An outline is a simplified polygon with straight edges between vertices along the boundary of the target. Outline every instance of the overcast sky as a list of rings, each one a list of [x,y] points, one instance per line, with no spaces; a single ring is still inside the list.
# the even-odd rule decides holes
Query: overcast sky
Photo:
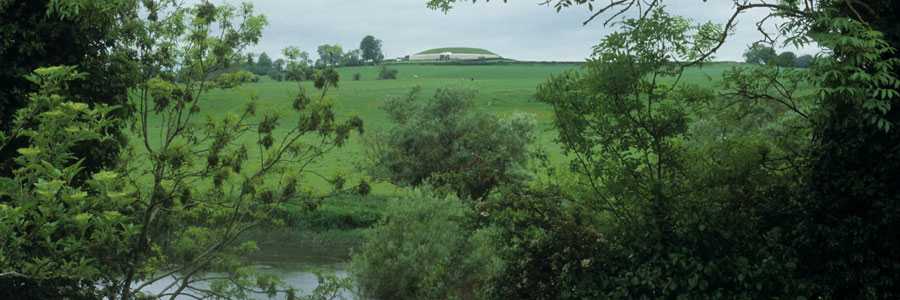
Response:
[[[265,29],[260,44],[248,50],[255,53],[267,52],[273,59],[281,57],[280,51],[284,46],[294,45],[316,57],[316,46],[324,44],[340,44],[345,51],[356,49],[364,36],[371,34],[382,41],[382,49],[386,58],[395,58],[438,47],[471,47],[487,49],[507,58],[537,61],[581,61],[590,55],[592,47],[613,28],[603,27],[600,18],[585,26],[581,23],[591,16],[586,6],[571,7],[558,12],[552,7],[537,5],[541,0],[509,0],[509,4],[498,0],[474,3],[463,0],[446,14],[426,8],[426,0],[297,0],[293,1],[275,0],[252,1],[257,11],[267,15],[270,25]],[[670,13],[686,16],[698,22],[710,21],[724,23],[731,14],[733,1],[721,0],[672,0],[666,2]],[[755,23],[765,12],[761,10],[746,13],[739,17],[740,25],[737,31],[717,53],[715,60],[739,61],[748,44],[763,37],[756,31]],[[814,49],[784,48],[799,54],[814,54]],[[225,0],[213,0],[219,4]]]

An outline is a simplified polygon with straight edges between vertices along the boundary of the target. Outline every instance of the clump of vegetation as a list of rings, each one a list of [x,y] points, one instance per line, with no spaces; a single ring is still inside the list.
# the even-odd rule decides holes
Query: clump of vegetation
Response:
[[[704,298],[716,294],[726,298],[771,297],[802,294],[801,287],[790,277],[797,259],[782,254],[777,245],[786,212],[791,211],[787,191],[796,186],[797,169],[786,163],[796,156],[760,139],[761,129],[777,120],[768,110],[754,110],[742,106],[750,93],[733,93],[731,98],[716,98],[712,90],[694,85],[678,83],[685,66],[672,62],[700,60],[713,44],[704,37],[720,36],[722,28],[709,24],[693,26],[689,21],[657,9],[641,20],[629,19],[622,22],[622,31],[608,35],[599,45],[581,73],[557,76],[539,88],[536,98],[552,106],[557,117],[558,140],[572,156],[571,169],[578,174],[582,188],[574,188],[577,206],[594,207],[595,223],[592,227],[601,234],[602,239],[589,230],[572,230],[559,236],[586,240],[587,244],[578,248],[592,255],[572,255],[564,263],[572,266],[572,273],[556,273],[549,282],[570,282],[577,287],[570,294],[563,290],[552,292],[565,298],[638,298],[671,297]],[[698,116],[714,116],[724,121],[714,125],[720,135],[691,134],[689,130]],[[553,242],[542,246],[539,259],[556,259]],[[719,101],[734,101],[718,110],[709,106]],[[766,219],[766,222],[734,222],[735,219],[746,220]],[[772,101],[754,106],[777,106],[782,104]],[[533,293],[548,293],[552,291],[534,287]],[[756,127],[740,128],[746,119]],[[779,128],[774,130],[784,135],[791,131]],[[751,188],[759,193],[737,192]],[[680,52],[684,45],[698,45]],[[783,114],[796,116],[796,112],[789,111]]]
[[[496,234],[494,242],[499,256],[504,262],[504,269],[490,279],[491,288],[490,294],[493,299],[580,299],[599,298],[598,291],[604,280],[597,280],[597,268],[605,268],[606,264],[598,255],[598,249],[604,245],[605,239],[601,233],[592,228],[590,222],[595,217],[585,210],[574,211],[569,208],[577,201],[562,190],[552,187],[532,188],[522,185],[509,185],[501,188],[498,194],[475,206],[478,223]]]
[[[271,79],[277,81],[283,81],[284,77],[283,73],[277,70],[272,70],[266,75]]]
[[[761,64],[774,65],[784,67],[808,68],[814,64],[815,58],[811,55],[807,54],[798,57],[797,55],[790,51],[786,51],[779,54],[771,47],[760,44],[756,44],[746,51],[743,55],[747,63],[756,64]]]
[[[359,72],[355,72],[357,73],[354,73],[352,77],[354,81],[359,81],[361,78],[361,74]]]
[[[381,50],[382,42],[380,39],[376,39],[373,35],[367,35],[361,40],[360,44],[359,49],[361,53],[361,57],[362,61],[369,62],[377,64],[383,60],[384,56]]]
[[[531,152],[529,147],[534,138],[532,132],[536,122],[530,115],[518,113],[502,118],[475,108],[475,90],[456,88],[438,88],[430,99],[422,101],[418,96],[420,89],[416,87],[403,96],[394,96],[380,106],[389,116],[394,126],[386,133],[373,133],[368,146],[368,157],[373,163],[370,174],[402,186],[417,186],[427,183],[436,186],[450,185],[460,197],[482,198],[498,185],[522,180],[528,177],[524,169]]]
[[[350,268],[361,295],[366,298],[377,299],[480,299],[487,298],[489,289],[488,280],[503,268],[491,245],[494,238],[490,230],[473,230],[470,225],[474,216],[469,204],[454,196],[443,196],[432,191],[419,191],[408,197],[392,200],[382,221],[371,231],[366,243],[354,251]]]
[[[825,49],[809,69],[794,69],[812,59],[754,47],[747,60],[766,65],[731,68],[716,89],[682,83],[685,67],[706,63],[735,27],[695,23],[665,13],[656,1],[622,0],[598,9],[611,12],[622,32],[606,35],[582,69],[554,76],[538,89],[535,99],[549,106],[560,145],[570,163],[563,171],[543,165],[549,183],[523,182],[533,121],[521,113],[504,119],[473,109],[474,91],[442,88],[429,100],[416,100],[417,90],[384,103],[394,127],[369,137],[370,173],[400,185],[426,187],[393,202],[351,264],[361,295],[372,298],[629,299],[897,299],[900,288],[900,184],[898,87],[900,83],[899,31],[890,12],[897,10],[898,1],[735,1],[734,17],[749,9],[769,9],[769,16],[784,17],[777,34],[798,45],[814,42]],[[0,294],[1,299],[136,299],[170,297],[241,299],[255,293],[295,295],[295,290],[275,276],[256,272],[247,256],[258,249],[247,233],[257,225],[295,225],[330,231],[371,225],[379,217],[377,209],[348,206],[310,190],[303,174],[317,174],[306,168],[362,130],[362,121],[354,116],[340,122],[328,91],[340,82],[335,66],[381,61],[380,51],[344,50],[323,44],[317,64],[295,46],[283,51],[289,61],[274,62],[263,52],[256,63],[242,51],[258,41],[267,20],[246,4],[239,8],[202,1],[189,8],[172,1],[44,1],[0,5],[5,24],[1,81],[12,87],[0,92]],[[209,90],[237,88],[272,70],[284,71],[298,86],[287,107],[263,107],[255,92],[243,91],[248,103],[229,113],[200,118]],[[307,298],[333,297],[352,280],[319,275],[320,285]],[[345,178],[331,177],[335,194],[354,190],[364,195],[372,188],[366,183],[347,188]],[[430,0],[428,6],[445,10],[458,0]],[[636,19],[617,19],[635,6],[645,13]],[[596,2],[556,0],[557,9]],[[173,283],[150,293],[147,287],[165,278]],[[127,129],[135,143],[119,154]],[[378,39],[368,36],[363,49],[378,50]],[[87,75],[67,66],[37,68],[53,62],[79,66]],[[285,204],[304,212],[278,215]],[[316,92],[307,93],[300,80],[311,80]],[[318,214],[305,213],[324,205]]]
[[[7,2],[0,4],[0,19],[2,19],[3,45],[0,50],[0,131],[12,132],[16,111],[29,105],[30,94],[38,92],[40,87],[25,77],[37,69],[60,65],[77,66],[82,75],[68,83],[66,88],[55,90],[57,94],[70,100],[85,103],[92,107],[102,104],[111,106],[127,104],[128,89],[136,83],[138,63],[133,59],[135,53],[121,42],[129,41],[133,32],[122,28],[131,25],[121,21],[123,15],[134,9],[134,2],[106,0],[85,2],[44,0]],[[76,175],[76,181],[90,180],[90,175],[118,163],[117,156],[127,144],[127,136],[122,130],[131,116],[126,108],[111,112],[120,121],[110,123],[97,131],[116,137],[112,138],[82,140],[71,151],[81,154],[84,160],[80,165],[86,170]],[[13,170],[19,167],[12,158],[18,156],[17,149],[26,147],[27,141],[22,138],[13,138],[6,147],[0,150],[0,176],[13,176]]]
[[[8,131],[0,131],[0,151],[15,145],[18,155],[12,158],[17,167],[13,175],[0,177],[0,280],[0,299],[59,298],[88,299],[96,297],[96,283],[112,283],[126,274],[123,266],[129,260],[120,251],[134,248],[139,229],[131,216],[124,214],[135,199],[125,190],[125,181],[121,174],[104,169],[88,175],[90,179],[79,182],[75,179],[84,172],[83,159],[74,153],[78,144],[87,141],[100,141],[114,137],[97,133],[115,121],[112,115],[113,107],[98,104],[92,109],[85,103],[73,102],[63,95],[67,83],[87,77],[84,73],[75,72],[75,67],[38,68],[27,79],[39,87],[39,91],[29,94],[29,105],[17,111]]]
[[[122,298],[176,296],[241,298],[251,291],[294,294],[293,288],[271,275],[254,272],[243,257],[257,250],[255,242],[235,243],[241,233],[267,220],[277,224],[270,212],[307,191],[301,189],[303,168],[332,149],[343,145],[353,131],[362,132],[362,120],[352,117],[345,121],[334,120],[333,99],[325,97],[328,89],[338,84],[339,77],[331,64],[317,71],[313,77],[318,93],[312,97],[300,86],[291,107],[300,118],[286,133],[275,132],[282,114],[278,109],[258,110],[260,102],[255,93],[247,93],[247,103],[236,111],[220,117],[199,118],[205,93],[213,89],[237,89],[243,82],[258,80],[259,76],[246,71],[223,73],[212,82],[209,76],[245,56],[240,50],[257,41],[267,21],[247,4],[239,8],[202,2],[187,10],[172,2],[142,1],[149,14],[131,29],[137,32],[134,43],[144,45],[136,52],[140,84],[133,86],[132,109],[136,110],[130,134],[137,141],[114,172],[100,172],[81,182],[74,181],[80,172],[82,158],[74,155],[73,146],[84,141],[101,141],[112,138],[104,128],[112,123],[108,106],[67,102],[68,82],[86,78],[68,66],[37,70],[31,81],[44,89],[30,99],[31,105],[17,112],[16,129],[0,132],[0,151],[14,138],[29,142],[27,147],[17,149],[15,176],[0,179],[0,291],[0,298],[36,297],[43,298]],[[173,284],[148,294],[149,283],[172,276]],[[253,133],[255,148],[237,141]],[[250,167],[250,149],[256,149],[259,160]],[[316,134],[318,143],[305,143],[302,137]],[[206,282],[210,288],[196,289],[197,283]],[[208,270],[218,271],[210,277]]]
[[[384,79],[396,79],[398,74],[399,70],[395,68],[389,68],[385,65],[383,65],[380,69],[377,79],[381,80]]]

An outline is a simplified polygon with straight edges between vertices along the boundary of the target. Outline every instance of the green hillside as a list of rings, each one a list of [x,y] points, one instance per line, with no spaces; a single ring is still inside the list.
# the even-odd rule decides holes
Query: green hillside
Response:
[[[436,89],[443,86],[473,88],[478,92],[474,100],[480,108],[502,116],[517,112],[533,113],[538,125],[536,145],[549,152],[552,159],[558,162],[566,161],[559,146],[552,140],[558,136],[553,127],[553,111],[547,104],[533,100],[533,95],[537,86],[546,82],[549,76],[560,74],[579,67],[571,64],[511,64],[505,65],[463,66],[449,65],[394,65],[399,72],[396,80],[376,80],[381,67],[373,66],[347,67],[337,68],[341,79],[339,87],[331,90],[329,94],[338,103],[335,107],[336,119],[341,120],[353,115],[359,116],[365,123],[366,130],[389,130],[391,125],[388,115],[378,107],[392,95],[400,95],[415,85],[421,88],[421,97],[431,97]],[[297,115],[290,109],[293,95],[297,90],[297,83],[288,81],[278,82],[263,76],[259,82],[243,84],[242,89],[255,90],[262,103],[261,108],[283,112],[282,121],[274,131],[281,133],[286,132],[296,121]],[[363,148],[362,137],[353,136],[345,147],[336,149],[310,166],[311,170],[328,178],[341,172],[348,172],[364,162],[362,158]],[[213,90],[203,96],[199,104],[201,115],[208,114],[215,118],[221,118],[232,110],[239,109],[246,101],[246,91],[228,89],[224,90]],[[710,64],[702,68],[688,68],[681,79],[681,83],[692,83],[710,87],[724,70],[732,68],[733,63]],[[373,186],[372,195],[388,197],[396,196],[399,190],[390,184],[383,183]],[[329,186],[320,178],[310,177],[311,187],[324,189]],[[254,136],[248,135],[236,142],[252,145],[257,142]],[[301,85],[311,94],[318,92],[310,81],[304,81]],[[157,130],[163,120],[152,121],[150,127]],[[350,79],[354,73],[360,73],[362,79],[355,81]],[[251,159],[258,159],[260,153],[249,153]]]
[[[477,54],[498,55],[488,50],[478,48],[456,47],[446,47],[444,48],[437,48],[424,51],[416,54],[438,54],[446,52],[458,53]]]

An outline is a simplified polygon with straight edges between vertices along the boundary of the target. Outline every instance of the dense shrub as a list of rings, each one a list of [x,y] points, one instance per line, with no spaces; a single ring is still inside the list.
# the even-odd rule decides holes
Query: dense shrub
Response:
[[[16,147],[17,156],[11,160],[18,167],[12,176],[0,175],[0,274],[0,299],[99,299],[110,290],[104,286],[120,279],[128,262],[122,251],[134,246],[138,231],[131,218],[123,214],[134,200],[125,190],[126,184],[119,173],[104,170],[89,174],[91,179],[81,182],[75,180],[77,174],[85,172],[82,155],[72,151],[83,141],[100,140],[113,138],[97,132],[114,121],[112,107],[103,104],[92,108],[86,103],[73,102],[71,96],[65,96],[65,86],[87,76],[83,73],[75,72],[75,67],[58,66],[47,68],[40,68],[26,78],[41,89],[37,92],[29,94],[28,106],[17,110],[9,130],[0,130],[0,149]],[[18,137],[24,144],[12,141]]]
[[[399,70],[395,68],[388,68],[387,66],[383,65],[380,70],[377,79],[381,80],[382,79],[395,79],[397,78],[397,74]]]
[[[584,297],[592,297],[602,283],[596,275],[596,267],[601,264],[595,256],[604,240],[600,234],[583,223],[584,219],[575,217],[574,213],[562,206],[572,203],[558,191],[550,190],[535,190],[519,187],[508,187],[498,197],[492,197],[476,206],[475,212],[483,225],[493,226],[498,235],[497,243],[502,243],[498,247],[500,256],[506,263],[503,272],[492,278],[491,297],[498,299],[580,299]]]
[[[380,299],[480,299],[487,297],[488,279],[503,268],[490,243],[493,238],[490,230],[472,230],[472,211],[465,201],[453,196],[441,196],[431,192],[420,192],[413,196],[391,201],[385,217],[371,232],[366,243],[353,252],[350,268],[352,276],[358,284],[359,293],[365,298]]]
[[[357,73],[354,73],[352,78],[353,78],[354,81],[359,81],[361,78],[361,74],[359,72],[355,72]]]
[[[129,22],[135,2],[106,0],[78,2],[47,0],[31,0],[27,1],[4,1],[0,6],[0,34],[3,42],[0,48],[0,124],[0,131],[10,131],[16,117],[16,111],[30,105],[29,95],[38,91],[39,86],[25,78],[37,68],[59,65],[78,66],[78,70],[86,74],[82,77],[74,80],[57,93],[70,100],[89,104],[92,108],[98,105],[122,105],[124,109],[115,110],[112,114],[122,121],[108,124],[97,132],[106,135],[114,135],[115,139],[91,140],[82,140],[71,150],[86,160],[81,165],[86,171],[76,174],[76,182],[83,182],[90,179],[90,174],[116,165],[118,156],[129,139],[121,130],[131,116],[128,107],[129,89],[137,83],[140,67],[135,60],[133,50],[127,47],[136,43],[135,30]],[[27,147],[28,142],[21,138],[13,138],[7,147],[0,148],[0,176],[13,176],[13,171],[18,167],[13,158],[18,156],[17,149]]]
[[[697,53],[669,51],[684,43],[711,46],[703,37],[718,35],[716,27],[692,26],[688,20],[657,10],[640,20],[629,19],[622,22],[623,33],[612,34],[603,40],[581,73],[570,73],[555,77],[539,88],[536,98],[553,106],[560,141],[572,159],[571,168],[581,180],[568,191],[575,194],[574,206],[587,208],[594,221],[590,227],[600,233],[600,241],[585,238],[592,232],[575,228],[560,232],[545,229],[547,237],[517,257],[535,256],[535,261],[562,261],[548,267],[574,271],[551,273],[533,283],[530,294],[516,297],[628,299],[674,298],[697,299],[717,299],[794,298],[805,293],[808,286],[792,277],[799,263],[794,252],[785,246],[785,233],[796,210],[789,192],[797,186],[796,150],[802,146],[787,141],[803,141],[808,131],[793,129],[808,126],[803,108],[781,106],[798,100],[790,98],[797,85],[782,80],[773,66],[753,74],[735,70],[724,74],[733,83],[717,93],[705,88],[687,84],[671,85],[655,79],[664,76],[679,77],[684,68],[673,65],[672,61],[689,61]],[[783,88],[785,94],[769,95],[774,85]],[[589,251],[593,254],[565,255],[574,250]],[[541,263],[518,273],[540,269]],[[587,239],[587,246],[570,242]],[[571,222],[584,217],[574,213]],[[567,227],[563,221],[552,229]]]
[[[887,0],[867,1],[868,11],[863,13],[863,20],[856,20],[860,15],[854,8],[835,2],[830,4],[834,18],[817,24],[826,34],[817,36],[816,43],[833,50],[832,55],[817,57],[810,82],[822,86],[817,100],[820,105],[815,125],[813,146],[809,150],[798,199],[801,210],[793,239],[801,259],[799,276],[811,279],[817,295],[827,299],[900,299],[900,237],[897,233],[900,223],[900,187],[896,180],[900,174],[900,147],[900,112],[897,108],[898,95],[897,88],[900,84],[900,55],[896,51],[900,38],[896,17],[877,16],[875,12],[898,11],[900,2]]]
[[[358,195],[338,195],[324,199],[319,203],[312,203],[312,205],[298,206],[285,206],[275,210],[272,214],[274,218],[284,223],[285,227],[301,230],[323,231],[332,230],[347,230],[359,228],[369,228],[375,225],[382,216],[385,204],[387,200],[382,197],[368,195],[364,196]]]
[[[274,70],[269,71],[267,75],[270,79],[281,82],[284,78],[282,72],[272,69]]]
[[[536,123],[530,115],[518,113],[503,118],[475,109],[474,91],[468,89],[438,88],[432,98],[424,101],[418,99],[419,88],[417,86],[402,97],[392,97],[380,107],[387,112],[394,126],[386,133],[370,138],[368,146],[369,157],[374,163],[370,173],[402,186],[417,186],[427,182],[435,186],[451,185],[460,197],[481,198],[498,185],[521,180],[527,177],[524,168],[531,152],[529,146],[533,139],[532,131]]]

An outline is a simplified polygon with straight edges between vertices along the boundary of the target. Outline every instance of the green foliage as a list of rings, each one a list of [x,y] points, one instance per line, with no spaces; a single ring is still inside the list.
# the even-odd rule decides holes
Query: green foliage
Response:
[[[380,69],[379,73],[377,77],[378,80],[387,79],[395,79],[397,78],[397,74],[399,70],[395,68],[389,68],[385,65],[383,65]]]
[[[317,54],[319,55],[319,59],[314,63],[317,68],[330,65],[331,66],[339,66],[344,55],[343,48],[339,45],[333,45],[325,44],[317,47]]]
[[[313,272],[317,279],[318,283],[317,287],[313,290],[311,294],[301,297],[295,298],[301,300],[317,300],[346,299],[339,293],[343,290],[352,290],[353,286],[350,277],[344,278],[339,278],[332,274],[326,274],[320,271],[313,271]],[[288,299],[296,299],[291,296],[288,296]]]
[[[282,53],[288,60],[284,68],[284,79],[290,81],[301,81],[311,79],[314,70],[311,68],[312,62],[309,58],[309,54],[304,51],[300,51],[298,47],[294,46],[288,46],[282,50]]]
[[[517,113],[502,119],[474,107],[474,90],[466,89],[438,88],[431,99],[423,101],[418,99],[419,88],[415,87],[404,96],[391,98],[381,106],[395,125],[387,135],[375,136],[369,146],[369,157],[374,164],[371,174],[402,186],[418,186],[425,183],[430,183],[435,186],[450,185],[460,197],[482,198],[496,186],[525,179],[524,168],[530,154],[529,147],[534,138],[532,133],[535,123],[531,115]]]
[[[743,55],[747,63],[756,64],[768,64],[772,59],[776,57],[776,54],[773,48],[762,44],[756,44],[746,51]]]
[[[453,196],[442,196],[429,192],[417,192],[412,196],[391,201],[384,217],[367,238],[367,242],[352,254],[351,273],[362,297],[376,299],[474,299],[487,298],[487,280],[501,269],[502,265],[490,243],[494,239],[492,230],[474,230],[471,226],[473,215],[468,203]]]
[[[370,61],[376,64],[382,60],[384,56],[381,50],[381,40],[377,39],[371,35],[367,35],[361,40],[360,44],[359,49],[362,53],[361,57],[363,61]]]
[[[790,67],[794,66],[795,62],[796,56],[793,52],[787,51],[779,54],[772,59],[771,63],[778,66],[786,67]]]
[[[900,137],[896,127],[900,122],[900,111],[896,110],[900,73],[897,68],[900,60],[896,51],[900,38],[896,26],[896,18],[877,15],[873,12],[897,11],[899,5],[893,1],[869,1],[866,6],[872,10],[854,11],[851,3],[831,2],[822,7],[822,14],[802,25],[816,28],[808,36],[829,51],[818,57],[809,81],[818,87],[816,96],[822,108],[816,116],[815,143],[810,151],[800,200],[801,213],[794,239],[801,262],[799,275],[810,280],[817,294],[824,298],[843,299],[892,299],[900,296],[898,269],[900,262],[899,241],[894,231],[900,223],[898,216],[900,190],[895,182],[899,167],[895,158]]]
[[[812,55],[807,54],[797,57],[794,61],[794,62],[793,66],[799,68],[808,68],[812,66],[813,66],[815,59]]]
[[[384,197],[357,195],[340,195],[326,198],[317,203],[313,203],[315,207],[294,205],[284,206],[272,213],[273,219],[279,220],[284,223],[284,227],[294,230],[308,230],[321,232],[332,230],[352,230],[358,228],[371,228],[383,215],[386,201]],[[275,225],[273,229],[277,229],[281,226]]]
[[[785,131],[780,124],[803,124],[804,107],[793,101],[797,83],[777,81],[777,69],[733,70],[724,74],[727,82],[737,81],[717,97],[711,90],[678,82],[684,69],[678,61],[693,61],[715,44],[705,38],[720,35],[720,28],[709,25],[690,25],[689,21],[657,9],[641,20],[624,20],[623,32],[607,35],[581,73],[569,73],[553,78],[539,89],[536,99],[553,105],[560,141],[573,159],[571,169],[577,173],[584,188],[570,191],[580,196],[574,204],[594,213],[597,233],[569,225],[569,232],[548,232],[550,238],[527,251],[538,262],[516,272],[528,274],[542,269],[540,261],[558,259],[555,266],[569,272],[547,273],[549,278],[520,291],[507,285],[506,294],[520,297],[595,298],[766,298],[801,295],[805,287],[790,277],[798,264],[794,255],[781,249],[784,221],[791,210],[788,193],[796,181],[793,150],[800,146],[777,139],[767,142],[766,135],[780,137],[789,134],[802,139],[804,132]],[[527,199],[523,204],[560,216],[557,208]],[[557,217],[556,228],[583,218],[577,209],[568,217]],[[783,89],[773,94],[773,85]]]
[[[362,120],[355,118],[342,122],[335,119],[333,108],[335,99],[326,96],[329,88],[338,85],[339,77],[331,65],[315,72],[313,79],[321,94],[310,96],[300,87],[290,107],[264,107],[255,91],[246,91],[247,103],[236,111],[224,115],[200,117],[202,101],[210,101],[203,96],[214,89],[237,89],[241,83],[259,77],[245,71],[221,75],[214,81],[208,81],[209,74],[226,68],[242,57],[242,49],[257,42],[267,20],[262,16],[255,14],[250,3],[240,7],[218,6],[205,2],[188,9],[148,1],[144,3],[150,14],[165,13],[164,17],[146,20],[141,62],[145,63],[143,80],[134,93],[133,104],[138,110],[132,134],[137,140],[128,168],[129,186],[138,204],[133,215],[141,227],[137,245],[129,250],[126,256],[131,266],[121,280],[125,287],[119,296],[126,299],[141,294],[150,283],[165,277],[175,277],[174,284],[147,296],[188,294],[197,297],[241,298],[250,292],[293,293],[293,289],[273,276],[255,272],[244,257],[257,249],[254,242],[236,243],[237,236],[263,222],[279,223],[270,214],[287,202],[303,203],[308,191],[303,189],[305,167],[332,149],[342,146],[353,131],[362,132]],[[283,51],[290,60],[289,71],[304,67],[302,54],[293,47]],[[285,131],[277,131],[286,111],[291,110],[298,116]],[[196,283],[209,282],[210,289],[196,289]],[[180,68],[159,68],[169,65]]]
[[[264,75],[273,69],[273,63],[271,59],[266,52],[262,52],[256,62],[255,67],[257,67],[259,72],[254,72],[254,74],[259,75]]]
[[[353,74],[353,80],[355,81],[359,81],[361,78],[361,74],[358,72],[357,72]]]
[[[827,26],[828,31],[811,35],[819,44],[834,50],[833,55],[819,59],[811,81],[821,83],[822,88],[818,92],[824,108],[834,114],[836,109],[844,109],[846,104],[851,105],[855,110],[859,110],[860,120],[854,120],[867,125],[872,125],[883,131],[890,131],[895,124],[883,117],[891,110],[892,102],[900,97],[897,90],[900,85],[900,80],[894,70],[900,63],[896,50],[884,37],[883,33],[871,30],[861,22],[851,19],[822,17],[821,26]]]
[[[135,83],[136,69],[131,52],[127,47],[133,39],[128,33],[134,25],[131,17],[136,13],[134,1],[30,0],[3,1],[0,7],[0,65],[0,131],[9,130],[15,117],[15,112],[29,104],[29,94],[37,92],[40,86],[24,78],[37,68],[61,65],[77,66],[85,75],[71,81],[66,89],[58,91],[59,95],[72,101],[95,105],[124,105],[127,100],[127,90]],[[109,123],[100,132],[112,134],[117,138],[97,140],[81,140],[71,151],[82,154],[84,171],[77,175],[77,181],[89,180],[91,174],[115,163],[117,155],[126,142],[124,136],[119,134],[119,123]],[[12,171],[17,167],[13,158],[17,156],[16,149],[27,146],[24,139],[13,139],[8,147],[0,151],[0,176],[12,176]],[[127,106],[114,112],[117,118],[124,121],[130,115]]]
[[[340,66],[360,66],[364,64],[364,59],[363,61],[361,50],[355,49],[342,54],[340,62]]]
[[[273,69],[272,70],[268,72],[267,76],[271,79],[279,82],[284,80],[284,75],[280,71]]]
[[[726,74],[726,90],[719,98],[701,97],[709,106],[674,108],[699,118],[690,122],[687,132],[670,136],[672,147],[663,152],[677,159],[666,167],[676,171],[654,184],[610,185],[628,179],[627,168],[580,168],[584,177],[600,179],[600,190],[614,192],[644,186],[648,193],[618,194],[634,197],[620,208],[608,204],[606,210],[636,211],[638,220],[622,229],[613,228],[595,256],[604,265],[585,278],[604,286],[567,287],[575,291],[598,291],[590,298],[745,298],[894,299],[898,296],[896,283],[900,258],[896,239],[898,186],[894,182],[900,168],[895,162],[900,136],[895,128],[900,115],[891,105],[897,100],[900,31],[891,12],[897,11],[897,1],[879,0],[874,1],[753,1],[735,2],[735,16],[749,9],[769,9],[759,26],[772,17],[786,18],[775,38],[785,38],[785,44],[808,45],[813,42],[825,49],[810,70],[785,71],[779,68],[736,69]],[[589,97],[576,74],[556,79],[544,87],[545,99],[558,99],[553,108],[587,111],[582,119],[564,113],[558,122],[568,150],[584,165],[603,166],[610,159],[591,161],[598,154],[618,152],[622,162],[635,159],[634,144],[591,151],[608,128],[630,128],[639,123],[645,132],[654,131],[649,119],[616,120],[605,124],[591,112],[609,113],[601,102],[580,100]],[[658,4],[635,1],[612,1],[587,21],[608,10],[614,19],[636,7],[645,12]],[[748,62],[791,66],[772,58],[775,52],[756,46],[747,55]],[[641,207],[641,200],[662,196],[670,203],[663,210]],[[594,0],[558,0],[556,10],[576,4],[593,9]],[[585,86],[617,86],[622,77],[607,76],[616,80],[584,80]],[[428,7],[447,11],[456,0],[429,0]],[[649,103],[615,112],[626,115],[646,109],[646,115],[655,114]],[[809,56],[793,66],[808,67]],[[575,130],[567,134],[565,126],[595,130]],[[640,161],[627,167],[651,165]],[[686,186],[682,191],[671,186]]]
[[[284,59],[278,58],[280,59],[276,59],[273,63],[273,69],[279,72],[283,72],[285,69],[286,62]]]
[[[597,278],[595,269],[604,267],[596,255],[605,238],[584,223],[590,217],[575,215],[563,206],[573,203],[558,191],[536,191],[517,186],[504,187],[498,197],[492,197],[476,206],[475,211],[479,221],[496,229],[500,257],[507,263],[502,273],[491,278],[491,297],[498,299],[570,299],[599,298],[599,288],[603,283]]]
[[[585,74],[573,73],[552,77],[548,83],[540,87],[536,99],[553,105],[556,116],[555,124],[565,151],[575,156],[571,168],[586,178],[595,195],[596,204],[615,215],[618,221],[628,224],[637,222],[630,206],[646,207],[660,214],[666,211],[673,195],[683,193],[684,174],[679,171],[684,162],[677,154],[689,121],[688,114],[691,106],[710,97],[712,92],[690,85],[677,85],[683,68],[675,59],[693,60],[704,48],[689,48],[688,44],[710,47],[710,41],[704,40],[703,36],[713,36],[721,29],[708,25],[691,26],[688,20],[671,16],[657,9],[648,18],[641,21],[631,19],[623,22],[624,32],[610,34],[595,49],[594,57],[584,66]],[[687,30],[701,30],[697,35],[687,35]]]
[[[75,72],[75,67],[62,67],[39,68],[27,79],[40,87],[39,92],[30,94],[28,106],[17,111],[9,131],[0,132],[0,148],[21,145],[9,143],[17,138],[26,142],[25,147],[15,149],[19,155],[13,159],[17,166],[11,177],[0,177],[0,298],[15,299],[32,297],[55,298],[99,298],[105,287],[96,284],[113,285],[123,274],[124,252],[132,246],[140,227],[135,225],[132,217],[125,215],[135,200],[123,190],[124,180],[115,172],[103,171],[92,173],[92,179],[78,184],[75,179],[83,169],[84,159],[75,155],[73,149],[83,141],[109,139],[113,137],[99,133],[116,120],[111,118],[113,107],[98,105],[93,108],[84,103],[72,102],[64,96],[66,83],[85,78],[85,74]]]

